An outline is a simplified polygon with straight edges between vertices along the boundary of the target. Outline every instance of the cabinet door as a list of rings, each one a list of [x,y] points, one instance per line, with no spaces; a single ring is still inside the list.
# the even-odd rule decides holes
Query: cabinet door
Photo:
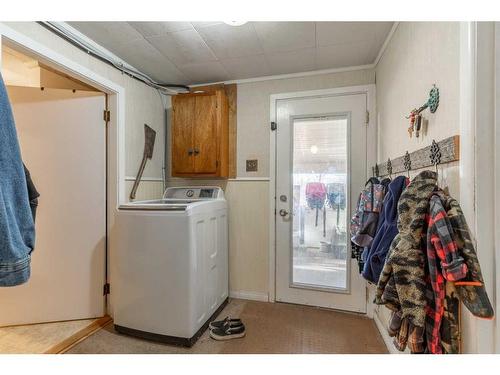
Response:
[[[186,174],[193,173],[194,169],[194,159],[193,154],[194,150],[193,139],[193,127],[195,120],[195,97],[188,97],[176,96],[172,98],[173,102],[172,141],[172,171],[174,175],[179,174]]]
[[[201,96],[196,96],[194,132],[194,147],[195,151],[194,164],[194,172],[198,174],[217,174],[217,127],[216,115],[217,99],[216,95],[203,95]]]

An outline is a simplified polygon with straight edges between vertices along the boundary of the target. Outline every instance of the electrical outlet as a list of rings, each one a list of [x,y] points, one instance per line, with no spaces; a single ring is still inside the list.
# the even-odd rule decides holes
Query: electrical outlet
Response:
[[[257,172],[258,168],[258,161],[257,159],[253,159],[251,160],[246,160],[246,172]]]

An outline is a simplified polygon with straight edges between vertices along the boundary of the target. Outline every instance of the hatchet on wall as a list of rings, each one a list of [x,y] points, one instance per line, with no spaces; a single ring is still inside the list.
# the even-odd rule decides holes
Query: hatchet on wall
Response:
[[[131,200],[135,199],[137,189],[143,174],[146,164],[147,160],[152,158],[155,140],[156,135],[156,131],[155,131],[146,124],[144,124],[145,141],[144,148],[143,157],[133,186],[130,195]]]

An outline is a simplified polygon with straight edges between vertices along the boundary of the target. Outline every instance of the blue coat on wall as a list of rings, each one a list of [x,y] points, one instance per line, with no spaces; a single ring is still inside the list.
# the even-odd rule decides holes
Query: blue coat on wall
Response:
[[[388,189],[383,204],[382,212],[380,213],[378,227],[376,234],[368,252],[362,274],[365,279],[373,283],[377,283],[384,265],[387,253],[391,243],[398,233],[397,224],[398,213],[397,208],[399,199],[407,184],[405,176],[398,176],[388,185]]]

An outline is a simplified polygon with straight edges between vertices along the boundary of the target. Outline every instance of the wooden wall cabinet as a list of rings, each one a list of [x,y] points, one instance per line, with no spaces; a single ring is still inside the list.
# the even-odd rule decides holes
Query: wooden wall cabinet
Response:
[[[172,177],[229,178],[229,107],[227,95],[223,89],[218,89],[201,93],[180,94],[172,97],[172,128],[171,132],[172,140],[171,154],[172,166]]]

